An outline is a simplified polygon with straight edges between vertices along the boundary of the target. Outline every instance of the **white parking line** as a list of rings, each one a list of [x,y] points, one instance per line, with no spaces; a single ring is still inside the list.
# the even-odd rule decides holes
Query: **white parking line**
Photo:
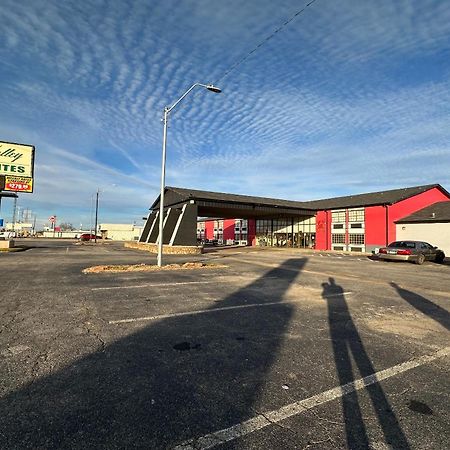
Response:
[[[176,282],[170,283],[149,283],[136,285],[114,286],[91,288],[92,291],[106,290],[121,289],[134,289],[151,287],[168,288],[174,286],[200,284],[210,284],[225,283],[229,281],[227,277],[223,277],[214,280],[202,281]],[[260,280],[261,281],[269,280],[274,279],[278,279],[283,280],[278,277],[274,276],[265,277]]]
[[[416,358],[380,371],[368,376],[340,386],[331,389],[313,396],[257,416],[228,428],[211,433],[196,439],[191,439],[180,444],[173,448],[176,450],[205,450],[236,439],[262,429],[283,420],[305,412],[323,404],[342,397],[347,394],[357,391],[386,379],[432,362],[438,359],[450,355],[450,346],[434,353]]]
[[[129,289],[149,287],[154,287],[167,288],[173,286],[181,285],[202,284],[206,284],[217,283],[217,280],[213,281],[203,281],[183,282],[167,283],[145,284],[135,285],[117,286],[99,287],[95,288],[91,288],[92,291],[104,290],[119,289]]]
[[[178,313],[174,313],[150,316],[141,317],[107,321],[110,324],[131,323],[135,322],[148,321],[158,320],[177,317],[191,315],[195,315],[211,313],[222,311],[224,311],[256,307],[261,307],[277,305],[284,305],[288,304],[295,303],[295,301],[290,301],[282,302],[278,301],[276,302],[256,303],[223,307],[214,308],[201,310],[187,311]],[[325,298],[329,298],[352,294],[352,292],[344,292],[342,293],[331,294],[324,297]],[[299,300],[296,302],[300,302],[304,300]]]

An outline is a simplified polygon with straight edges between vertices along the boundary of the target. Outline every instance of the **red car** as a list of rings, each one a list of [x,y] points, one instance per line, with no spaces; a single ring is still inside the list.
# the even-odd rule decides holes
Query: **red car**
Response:
[[[96,237],[98,239],[96,240],[101,240],[103,238],[100,236],[96,236],[93,234],[87,233],[85,233],[81,235],[79,239],[82,241],[86,241],[95,240]]]

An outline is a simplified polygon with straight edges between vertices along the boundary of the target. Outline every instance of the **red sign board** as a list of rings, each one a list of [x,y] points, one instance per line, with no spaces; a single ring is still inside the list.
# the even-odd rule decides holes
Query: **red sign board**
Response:
[[[51,216],[49,219],[49,220],[51,223],[55,223],[56,221],[56,216]]]
[[[5,185],[4,190],[9,191],[20,192],[24,192],[33,193],[33,178],[14,176],[5,176]]]

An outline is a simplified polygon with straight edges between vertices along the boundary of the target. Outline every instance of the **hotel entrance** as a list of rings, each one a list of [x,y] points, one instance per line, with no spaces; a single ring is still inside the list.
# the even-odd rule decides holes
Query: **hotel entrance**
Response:
[[[260,220],[256,220],[256,245],[259,246],[286,247],[291,248],[314,248],[315,244],[315,217],[309,217],[306,218],[266,219]]]

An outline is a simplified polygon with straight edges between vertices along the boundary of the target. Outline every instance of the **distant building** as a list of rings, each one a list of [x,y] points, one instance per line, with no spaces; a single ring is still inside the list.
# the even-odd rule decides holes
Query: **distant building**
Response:
[[[142,227],[131,224],[118,224],[107,223],[101,224],[99,226],[100,235],[105,239],[109,239],[117,241],[129,241],[138,240],[140,235],[142,231]]]
[[[14,224],[11,222],[9,222],[4,225],[5,230],[11,231],[15,231],[16,235],[22,235],[27,236],[32,234],[33,232],[33,223],[17,222]]]

